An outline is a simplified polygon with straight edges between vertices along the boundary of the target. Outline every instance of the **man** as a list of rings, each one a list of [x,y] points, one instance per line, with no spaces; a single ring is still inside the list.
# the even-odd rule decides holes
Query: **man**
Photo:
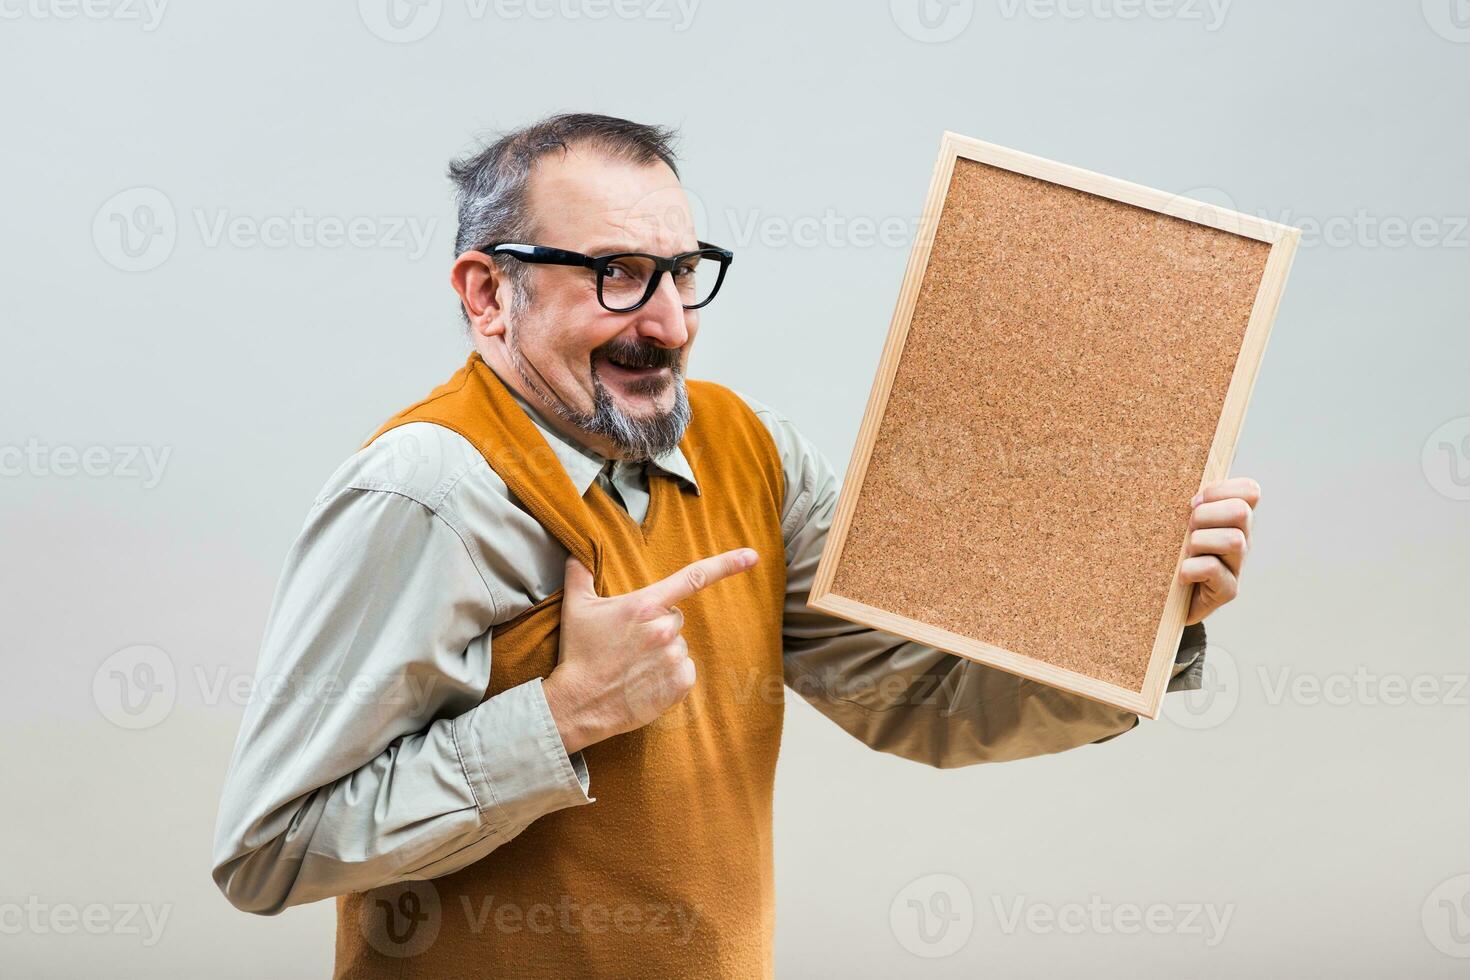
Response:
[[[771,797],[786,684],[866,745],[941,768],[1022,758],[1106,740],[1135,726],[1136,716],[808,609],[806,599],[839,490],[831,464],[782,416],[723,387],[684,379],[703,309],[717,293],[731,256],[695,241],[666,130],[596,115],[561,115],[513,133],[450,168],[459,190],[459,232],[451,275],[475,351],[447,383],[391,420],[328,481],[288,559],[264,640],[256,697],[246,713],[222,799],[213,877],[236,907],[261,914],[337,896],[337,975],[356,977],[770,976],[772,969]],[[1183,579],[1195,584],[1191,625],[1234,597],[1258,492],[1252,480],[1230,480],[1196,496]],[[1188,628],[1171,687],[1197,687],[1204,646],[1203,627]]]

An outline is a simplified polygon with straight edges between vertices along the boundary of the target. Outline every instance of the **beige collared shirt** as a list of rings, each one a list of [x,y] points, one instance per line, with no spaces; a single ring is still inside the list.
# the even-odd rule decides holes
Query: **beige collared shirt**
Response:
[[[595,779],[579,753],[567,756],[537,679],[482,701],[493,657],[489,631],[560,589],[566,552],[517,502],[477,450],[453,430],[418,421],[392,429],[342,463],[316,498],[285,563],[268,622],[252,691],[223,790],[213,853],[213,878],[235,906],[259,914],[407,879],[434,878],[483,859],[547,812],[594,803]],[[1046,754],[1113,737],[1135,726],[1138,717],[912,642],[819,613],[805,604],[841,486],[829,462],[787,419],[746,397],[773,437],[782,459],[786,489],[781,517],[788,579],[783,623],[785,683],[836,724],[874,748],[941,768]],[[580,493],[597,480],[641,523],[648,506],[648,468],[667,474],[699,493],[697,476],[679,449],[646,464],[610,462],[563,437],[518,396]],[[1184,636],[1170,690],[1198,688],[1204,653],[1204,629],[1192,626]]]

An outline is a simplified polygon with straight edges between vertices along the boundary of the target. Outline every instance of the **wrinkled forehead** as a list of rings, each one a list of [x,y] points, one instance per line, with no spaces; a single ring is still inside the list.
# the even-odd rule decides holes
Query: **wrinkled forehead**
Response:
[[[596,255],[617,251],[641,251],[664,255],[696,249],[696,233],[688,197],[674,172],[661,161],[646,163],[633,162],[590,146],[574,146],[565,153],[553,152],[539,159],[528,186],[527,200],[539,241],[533,242]]]

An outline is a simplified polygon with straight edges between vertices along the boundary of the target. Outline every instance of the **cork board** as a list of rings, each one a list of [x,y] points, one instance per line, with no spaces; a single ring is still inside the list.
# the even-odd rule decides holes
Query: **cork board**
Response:
[[[1177,583],[1192,496],[1204,484],[1227,476],[1237,435],[1300,233],[1294,229],[947,133],[848,474],[809,599],[813,607],[1150,717],[1157,716],[1184,624],[1191,587]]]

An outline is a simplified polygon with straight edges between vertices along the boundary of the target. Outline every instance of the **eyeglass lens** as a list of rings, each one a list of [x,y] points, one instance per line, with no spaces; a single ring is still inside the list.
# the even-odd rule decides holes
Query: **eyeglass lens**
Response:
[[[613,259],[607,263],[600,281],[601,298],[604,305],[614,310],[629,310],[639,305],[649,291],[649,283],[656,266],[647,256],[625,255]],[[695,306],[709,299],[719,277],[720,263],[716,260],[695,255],[682,260],[673,272],[665,274],[672,277],[684,306]]]

